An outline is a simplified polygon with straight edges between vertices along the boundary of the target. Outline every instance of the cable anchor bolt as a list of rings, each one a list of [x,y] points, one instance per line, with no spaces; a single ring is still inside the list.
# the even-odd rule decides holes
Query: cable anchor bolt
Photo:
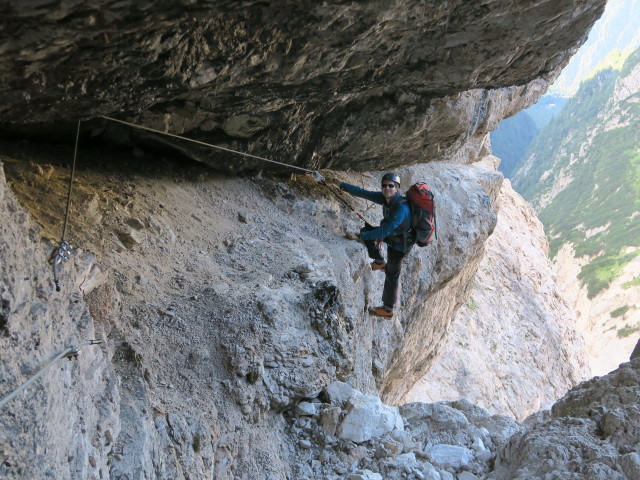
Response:
[[[77,359],[80,352],[79,351],[76,347],[70,347],[70,351],[65,355],[65,358],[70,359],[68,360]]]
[[[318,182],[316,183],[321,183],[325,182],[326,179],[325,178],[319,171],[315,170],[311,173],[311,175],[314,181]]]
[[[54,261],[55,264],[58,264],[69,259],[71,254],[72,247],[69,243],[65,241],[61,241],[59,246],[56,250]]]

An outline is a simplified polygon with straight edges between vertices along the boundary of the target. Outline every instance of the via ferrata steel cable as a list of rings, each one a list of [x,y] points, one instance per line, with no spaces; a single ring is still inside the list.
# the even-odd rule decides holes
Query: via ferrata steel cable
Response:
[[[78,149],[81,120],[78,120],[77,127],[75,145],[71,173],[69,183],[66,209],[62,234],[60,244],[54,251],[53,256],[53,268],[54,282],[57,292],[61,290],[60,284],[58,276],[57,266],[64,261],[69,259],[71,252],[72,246],[65,240],[70,210],[72,193]]]
[[[228,148],[215,145],[201,141],[151,128],[106,116],[102,116],[101,118],[136,128],[171,137],[198,144],[220,150],[271,163],[306,172],[307,173],[315,173],[317,171],[284,163],[247,153],[238,151]]]
[[[69,347],[59,354],[48,363],[41,367],[34,375],[5,397],[0,402],[0,408],[18,395],[22,391],[42,375],[50,368],[63,358],[73,358],[78,356],[80,346],[93,345],[102,343],[102,340],[98,339],[86,341],[75,346]]]

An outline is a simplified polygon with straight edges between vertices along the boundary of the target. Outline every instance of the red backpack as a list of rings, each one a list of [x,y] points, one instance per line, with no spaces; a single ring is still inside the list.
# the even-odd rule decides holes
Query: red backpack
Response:
[[[411,210],[411,228],[410,232],[415,239],[415,243],[420,247],[424,247],[429,245],[435,233],[437,239],[436,224],[435,205],[434,196],[426,183],[416,183],[409,188],[405,195]]]

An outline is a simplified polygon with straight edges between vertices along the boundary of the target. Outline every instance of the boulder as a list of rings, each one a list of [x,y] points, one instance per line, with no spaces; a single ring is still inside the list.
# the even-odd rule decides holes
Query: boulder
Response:
[[[350,440],[357,443],[361,443],[380,436],[395,429],[403,430],[403,421],[400,415],[397,407],[393,407],[382,404],[380,398],[375,396],[361,394],[350,399],[346,407],[347,413],[337,429],[337,436],[344,440]]]
[[[454,445],[440,444],[431,447],[428,451],[429,458],[434,465],[443,468],[450,468],[459,469],[468,466],[473,461],[474,456],[472,451],[464,447]]]

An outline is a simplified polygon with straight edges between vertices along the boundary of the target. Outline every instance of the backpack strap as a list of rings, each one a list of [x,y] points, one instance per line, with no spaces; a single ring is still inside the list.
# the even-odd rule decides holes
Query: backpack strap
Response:
[[[385,207],[392,211],[394,211],[402,205],[406,203],[409,207],[409,217],[397,228],[403,231],[389,235],[386,240],[398,244],[402,244],[406,250],[407,246],[414,244],[410,238],[412,209],[410,203],[407,199],[404,194],[397,194],[392,201],[390,205]]]

